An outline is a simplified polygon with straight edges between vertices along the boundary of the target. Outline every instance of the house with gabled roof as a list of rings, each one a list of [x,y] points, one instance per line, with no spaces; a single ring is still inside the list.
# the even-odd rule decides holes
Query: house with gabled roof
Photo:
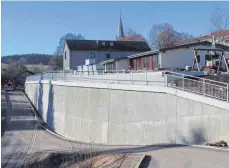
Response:
[[[77,69],[77,67],[85,64],[85,60],[89,59],[93,59],[93,64],[98,64],[102,61],[104,61],[110,59],[122,58],[131,55],[147,51],[150,51],[150,48],[146,42],[140,41],[119,41],[99,40],[66,40],[64,49],[63,54],[63,69],[66,70],[72,69],[71,70]]]
[[[117,40],[66,40],[64,45],[63,56],[63,69],[66,70],[85,69],[81,67],[96,65],[99,65],[100,62],[112,59],[117,59],[127,57],[127,56],[151,50],[146,41],[139,41],[123,40],[125,37],[121,15],[120,17],[116,39]]]
[[[185,69],[186,66],[192,66],[194,59],[194,49],[201,48],[207,49],[211,49],[213,43],[207,40],[202,40],[204,41],[193,41],[181,44],[176,45],[158,50],[156,50],[140,53],[135,54],[128,56],[129,60],[130,60],[130,64],[133,70],[137,70],[148,69],[150,70],[155,69],[161,69],[159,68],[165,69],[176,68]],[[197,56],[197,60],[200,67],[202,67],[206,66],[206,62],[211,59],[212,56],[210,51],[206,52],[204,51],[200,51]],[[224,45],[220,44],[215,44],[215,48],[218,49],[223,49],[229,51],[229,46]],[[215,54],[222,54],[219,52]]]

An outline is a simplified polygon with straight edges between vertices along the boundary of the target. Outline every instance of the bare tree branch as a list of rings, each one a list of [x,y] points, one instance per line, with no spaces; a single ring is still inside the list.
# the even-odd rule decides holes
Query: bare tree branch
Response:
[[[171,24],[167,23],[162,23],[164,24],[154,24],[151,29],[149,33],[149,42],[151,46],[151,48],[156,49],[160,49],[169,47],[174,45],[177,44],[178,41],[181,40],[189,38],[193,38],[193,36],[188,34],[189,33],[180,33],[174,30],[173,26]]]
[[[211,15],[211,31],[217,31],[222,30],[229,29],[229,9],[225,8],[222,8],[219,7],[215,8],[215,9]]]
[[[76,35],[72,33],[66,33],[65,35],[60,38],[59,43],[54,54],[55,55],[61,55],[63,51],[64,47],[64,41],[67,40],[84,40],[85,38],[80,34]]]
[[[63,69],[63,56],[53,56],[50,61],[49,64],[49,65],[51,68],[51,69],[55,70],[59,70]]]
[[[128,30],[130,31],[128,31],[126,36],[120,40],[127,41],[146,41],[144,37],[140,34],[130,29]]]

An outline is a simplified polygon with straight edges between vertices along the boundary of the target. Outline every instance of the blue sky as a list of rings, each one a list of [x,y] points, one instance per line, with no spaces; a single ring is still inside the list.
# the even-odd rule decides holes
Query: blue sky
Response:
[[[59,40],[65,33],[70,32],[77,34],[80,33],[87,39],[99,39],[114,40],[116,36],[119,19],[120,10],[122,11],[122,15],[124,30],[127,32],[130,28],[135,31],[142,34],[147,37],[149,31],[153,24],[167,22],[172,24],[175,30],[183,32],[187,32],[195,36],[199,36],[201,34],[207,34],[210,30],[210,16],[215,7],[224,7],[229,8],[229,2],[148,2],[117,2],[45,2],[10,2],[2,1],[2,56],[13,54],[34,53],[42,53],[51,54],[54,52]]]

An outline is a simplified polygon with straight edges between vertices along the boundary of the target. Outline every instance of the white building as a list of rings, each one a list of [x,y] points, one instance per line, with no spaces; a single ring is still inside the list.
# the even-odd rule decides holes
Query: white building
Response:
[[[122,58],[131,55],[139,53],[150,50],[150,48],[146,42],[138,41],[118,41],[96,40],[66,40],[64,49],[63,54],[63,69],[66,70],[73,70],[77,69],[78,66],[85,65],[85,60],[89,59],[93,59],[94,60],[94,64],[98,64],[102,61],[110,59]]]
[[[186,66],[192,66],[194,59],[194,49],[202,48],[205,49],[211,49],[212,42],[208,41],[200,41],[198,42],[193,42],[174,46],[159,50],[152,51],[135,54],[129,56],[131,68],[135,70],[144,69],[166,68],[178,68],[185,69]],[[206,61],[210,59],[211,55],[211,52],[202,51],[198,51],[198,60],[199,66],[200,68],[206,65]],[[216,49],[229,49],[229,47],[224,45],[218,44],[216,44]],[[218,54],[222,54],[219,51]]]

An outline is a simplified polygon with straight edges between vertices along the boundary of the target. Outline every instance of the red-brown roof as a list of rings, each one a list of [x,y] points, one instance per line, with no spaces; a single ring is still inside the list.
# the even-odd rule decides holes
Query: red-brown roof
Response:
[[[229,39],[229,30],[221,30],[219,31],[213,32],[210,34],[204,36],[188,39],[182,40],[177,43],[179,44],[183,44],[187,43],[196,42],[204,40],[208,40],[213,38],[213,36],[217,38],[217,37],[224,36],[225,39]]]

